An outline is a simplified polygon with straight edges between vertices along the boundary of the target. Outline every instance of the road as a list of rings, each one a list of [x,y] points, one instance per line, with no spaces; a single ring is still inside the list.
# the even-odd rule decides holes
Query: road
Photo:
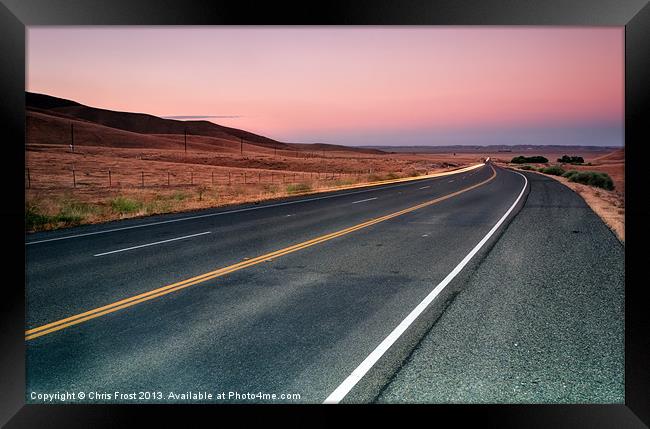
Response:
[[[436,178],[227,209],[164,216],[30,235],[27,239],[27,393],[28,402],[43,403],[31,393],[80,392],[116,393],[161,392],[162,401],[179,402],[169,392],[227,392],[301,395],[272,401],[256,398],[256,402],[367,402],[375,399],[392,382],[408,356],[464,288],[525,201],[529,187],[525,176],[487,164],[473,170]],[[81,402],[113,402],[118,398],[99,395]],[[117,402],[142,402],[126,396]]]
[[[526,173],[531,189],[525,205],[466,283],[463,290],[418,345],[377,398],[377,402],[396,403],[602,403],[625,403],[624,308],[624,247],[586,203],[571,190],[555,180],[533,173]]]

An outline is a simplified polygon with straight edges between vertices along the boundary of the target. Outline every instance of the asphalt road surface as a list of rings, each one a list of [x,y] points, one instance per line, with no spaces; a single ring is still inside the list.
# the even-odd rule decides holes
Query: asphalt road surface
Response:
[[[624,403],[624,248],[615,236],[575,192],[554,180],[529,172],[531,188],[526,204],[470,278],[463,290],[436,323],[381,393],[377,402],[475,403]]]
[[[209,402],[370,402],[398,388],[409,361],[433,333],[449,311],[458,312],[460,298],[475,288],[475,275],[491,255],[492,248],[525,203],[530,188],[525,176],[487,164],[474,170],[436,178],[241,207],[126,221],[27,236],[27,305],[26,326],[27,402],[43,403],[43,394],[84,392],[66,402],[186,402],[179,394],[206,392],[214,396]],[[586,247],[578,262],[590,267],[603,253],[616,262],[620,255],[605,248],[597,253]],[[601,243],[602,225],[590,218],[589,223],[576,226],[595,243]],[[528,246],[526,235],[513,239],[509,249],[515,261]],[[618,304],[620,288],[606,286],[599,297],[615,292],[612,317],[619,317]],[[473,302],[464,317],[470,321],[481,302]],[[587,282],[603,280],[599,275],[583,270]],[[507,288],[510,275],[494,281]],[[531,223],[556,222],[542,216]],[[559,250],[549,257],[568,258]],[[484,311],[497,318],[495,307]],[[580,332],[597,335],[600,329]],[[531,261],[530,270],[536,270],[537,261]],[[544,269],[554,261],[541,261]]]

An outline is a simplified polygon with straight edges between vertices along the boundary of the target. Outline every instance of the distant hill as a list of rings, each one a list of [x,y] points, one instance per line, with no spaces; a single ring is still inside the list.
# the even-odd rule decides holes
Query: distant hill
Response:
[[[384,151],[393,152],[436,153],[449,153],[453,152],[460,153],[469,153],[502,152],[505,154],[512,152],[522,153],[543,151],[548,152],[564,152],[571,154],[570,152],[586,151],[593,152],[603,152],[614,151],[621,148],[619,147],[587,146],[544,145],[486,145],[482,146],[478,145],[443,145],[439,146],[359,146],[363,148],[376,149],[380,149]]]
[[[65,140],[69,134],[69,124],[76,121],[79,129],[84,129],[88,132],[81,136],[80,144],[123,147],[156,147],[163,148],[178,147],[179,142],[173,135],[182,136],[186,130],[189,135],[206,137],[203,142],[208,150],[212,142],[221,147],[224,142],[237,143],[243,138],[245,143],[267,148],[286,150],[328,151],[339,150],[363,153],[384,153],[380,150],[323,144],[285,143],[244,130],[223,126],[207,121],[185,121],[162,118],[148,114],[116,111],[87,106],[74,101],[43,94],[26,92],[26,104],[28,120],[28,143],[50,143],[57,144]],[[95,124],[101,128],[91,129],[88,124]],[[39,126],[31,129],[30,124]]]
[[[621,148],[610,153],[599,157],[594,159],[594,161],[599,162],[623,162],[625,159],[625,149]]]
[[[291,148],[284,143],[243,130],[218,125],[208,121],[184,121],[169,119],[165,119],[155,116],[141,113],[121,112],[86,106],[73,101],[42,94],[26,92],[26,108],[39,111],[48,110],[55,114],[61,114],[117,129],[142,134],[184,134],[186,128],[189,134],[209,137],[237,139],[244,138],[247,143],[287,150]]]
[[[352,151],[361,153],[372,154],[384,154],[387,153],[383,150],[361,147],[353,147],[333,144],[317,143],[312,143],[308,144],[302,143],[289,143],[287,144],[299,150],[318,151]]]

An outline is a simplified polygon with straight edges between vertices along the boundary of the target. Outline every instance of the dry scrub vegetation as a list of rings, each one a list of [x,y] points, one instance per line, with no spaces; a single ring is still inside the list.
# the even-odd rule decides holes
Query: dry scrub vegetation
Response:
[[[621,242],[625,243],[625,185],[624,148],[609,154],[584,160],[591,165],[566,165],[565,169],[585,172],[592,171],[606,174],[612,179],[614,186],[613,190],[608,190],[571,181],[569,177],[553,174],[544,174],[550,166],[539,164],[536,169],[526,165],[513,167],[524,170],[530,170],[534,169],[538,172],[559,181],[579,194],[591,208],[615,234]],[[541,171],[537,168],[541,167]]]
[[[27,146],[28,187],[26,194],[26,231],[36,231],[150,215],[187,211],[245,203],[256,203],[277,198],[322,192],[356,184],[370,183],[395,178],[414,177],[432,172],[449,170],[475,162],[481,157],[473,156],[450,161],[431,155],[396,154],[372,155],[353,153],[328,153],[321,157],[278,156],[256,153],[242,155],[205,152],[183,152],[162,150],[78,147],[73,154],[60,146]]]

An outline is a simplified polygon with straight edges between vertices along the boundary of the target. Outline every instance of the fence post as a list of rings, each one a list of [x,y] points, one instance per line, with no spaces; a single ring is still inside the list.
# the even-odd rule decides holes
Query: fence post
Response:
[[[112,187],[112,180],[111,171],[109,168],[108,172],[109,182],[109,188]]]
[[[76,188],[76,179],[75,170],[73,166],[72,170],[73,180],[73,187]]]
[[[261,172],[258,172],[258,183],[261,183]]]
[[[31,187],[31,183],[30,172],[29,168],[27,168],[27,188],[29,189]]]
[[[167,185],[170,186],[170,173],[171,172],[167,171]]]
[[[145,172],[141,171],[141,187],[144,187],[144,173]]]

